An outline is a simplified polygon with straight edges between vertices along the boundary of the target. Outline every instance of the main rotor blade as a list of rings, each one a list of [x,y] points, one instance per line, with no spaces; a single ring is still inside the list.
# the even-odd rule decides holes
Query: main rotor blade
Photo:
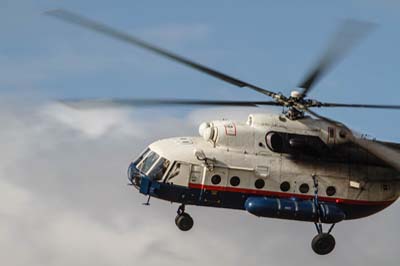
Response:
[[[325,52],[314,68],[313,68],[298,86],[299,88],[303,88],[302,95],[303,98],[306,97],[318,80],[331,68],[337,63],[357,44],[373,29],[375,25],[371,23],[352,20],[345,20],[339,27],[330,44]]]
[[[317,107],[339,107],[358,108],[366,108],[385,109],[400,109],[400,105],[386,105],[368,104],[352,104],[334,103],[322,103]]]
[[[322,120],[333,125],[338,126],[347,131],[346,138],[363,149],[369,152],[378,158],[385,162],[390,166],[391,166],[398,171],[400,171],[400,152],[394,149],[389,147],[383,143],[371,140],[356,136],[348,127],[341,123],[326,117],[320,115],[306,108],[305,111]]]
[[[160,106],[183,105],[208,106],[235,106],[252,107],[256,107],[260,105],[279,106],[281,105],[277,102],[271,101],[237,101],[203,100],[179,99],[85,99],[83,100],[61,100],[60,102],[72,107],[80,109],[102,108],[117,107],[123,107],[134,106],[138,107],[153,106]]]
[[[339,122],[323,116],[313,111],[308,108],[304,107],[304,111],[307,112],[312,115],[324,121],[333,125],[338,126],[350,131],[345,125]]]
[[[44,14],[55,17],[69,23],[77,25],[120,40],[146,49],[152,52],[188,66],[202,72],[232,84],[241,87],[247,87],[263,94],[273,97],[277,95],[275,92],[269,91],[238,79],[207,67],[195,62],[176,54],[154,45],[115,29],[111,27],[93,20],[89,19],[67,10],[59,9],[48,11]]]

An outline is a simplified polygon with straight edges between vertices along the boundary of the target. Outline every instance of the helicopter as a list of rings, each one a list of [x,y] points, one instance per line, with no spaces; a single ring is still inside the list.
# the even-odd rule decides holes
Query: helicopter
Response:
[[[332,43],[312,70],[289,96],[284,95],[238,79],[193,61],[106,25],[64,9],[46,11],[48,15],[142,48],[236,86],[251,89],[273,99],[269,101],[241,101],[174,99],[87,99],[61,100],[65,104],[77,108],[92,108],[130,106],[186,105],[211,106],[273,106],[284,107],[281,114],[262,113],[250,114],[247,121],[221,120],[203,122],[199,127],[199,136],[178,137],[159,140],[149,145],[128,167],[128,183],[148,197],[146,206],[152,197],[179,204],[175,224],[181,231],[188,231],[194,226],[194,221],[185,208],[191,205],[242,210],[255,216],[314,223],[317,233],[311,242],[312,250],[319,255],[327,255],[335,249],[336,241],[332,234],[335,225],[341,221],[363,218],[377,213],[394,203],[400,195],[400,144],[380,141],[358,134],[342,123],[318,114],[314,109],[322,107],[400,109],[399,105],[331,103],[307,98],[317,81],[355,45],[373,29],[374,24],[347,19],[339,28]],[[323,230],[323,225],[330,225],[328,230]]]

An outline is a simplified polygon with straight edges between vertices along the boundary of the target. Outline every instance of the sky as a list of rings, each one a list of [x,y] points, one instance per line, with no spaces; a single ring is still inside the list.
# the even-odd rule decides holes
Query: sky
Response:
[[[258,265],[262,264],[281,265],[340,265],[398,265],[398,257],[400,205],[396,203],[377,215],[360,220],[340,222],[333,232],[338,243],[333,254],[322,257],[313,254],[309,243],[316,232],[312,224],[299,222],[257,218],[244,212],[191,206],[188,210],[196,223],[191,232],[181,233],[173,223],[178,205],[152,199],[150,207],[142,206],[146,198],[127,185],[126,170],[129,162],[149,144],[158,139],[175,136],[196,135],[198,126],[202,121],[225,118],[244,120],[249,113],[280,111],[267,108],[139,108],[80,111],[58,104],[56,99],[94,97],[183,98],[241,100],[269,100],[261,95],[243,88],[238,88],[125,44],[63,23],[43,15],[44,11],[60,7],[69,9],[104,22],[241,79],[275,91],[289,93],[309,70],[326,46],[337,25],[344,19],[351,18],[375,23],[379,26],[335,68],[320,81],[310,95],[320,100],[333,102],[398,104],[400,76],[396,75],[399,67],[400,22],[398,1],[265,1],[140,1],[4,1],[0,2],[0,29],[2,36],[0,47],[0,149],[0,243],[2,261],[9,265],[171,265]],[[335,109],[317,111],[344,123],[357,131],[385,140],[400,142],[397,111]]]

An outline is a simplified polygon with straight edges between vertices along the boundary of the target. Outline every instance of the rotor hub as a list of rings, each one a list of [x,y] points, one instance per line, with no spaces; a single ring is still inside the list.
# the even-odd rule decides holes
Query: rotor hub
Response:
[[[293,90],[290,95],[292,99],[293,98],[295,99],[299,99],[303,96],[302,95],[299,91]]]

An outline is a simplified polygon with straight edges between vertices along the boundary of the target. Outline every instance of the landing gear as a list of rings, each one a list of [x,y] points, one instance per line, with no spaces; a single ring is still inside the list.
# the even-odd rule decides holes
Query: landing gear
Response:
[[[326,255],[333,251],[335,247],[336,242],[334,237],[331,235],[331,231],[332,231],[335,225],[336,224],[332,224],[328,231],[324,233],[323,231],[322,224],[320,223],[315,223],[316,228],[318,233],[313,239],[311,243],[311,248],[312,246],[313,251],[319,255]]]
[[[311,243],[311,246],[314,252],[319,255],[326,255],[333,251],[335,247],[336,242],[334,237],[331,235],[331,231],[332,231],[335,225],[334,222],[331,226],[328,231],[329,232],[324,233],[322,225],[321,220],[320,206],[318,200],[318,181],[316,175],[313,175],[312,178],[313,178],[314,186],[314,201],[315,207],[317,210],[318,220],[315,224],[316,229],[318,233],[313,239]]]
[[[336,243],[334,237],[329,233],[320,233],[315,236],[312,241],[311,244],[313,251],[319,255],[324,255],[328,254],[333,251],[334,248]]]
[[[193,226],[194,222],[192,218],[189,214],[185,212],[185,205],[181,205],[178,209],[176,218],[175,219],[175,223],[180,230],[183,231],[189,231]]]

